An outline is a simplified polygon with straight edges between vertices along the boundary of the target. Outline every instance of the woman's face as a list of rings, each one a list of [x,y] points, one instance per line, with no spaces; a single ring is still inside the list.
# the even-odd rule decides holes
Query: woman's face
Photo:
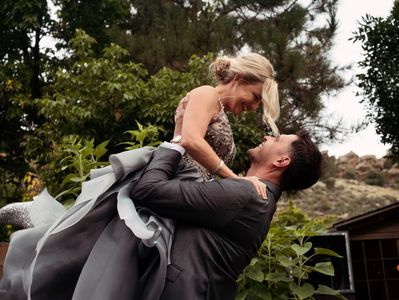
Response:
[[[240,80],[235,80],[232,84],[230,92],[230,97],[227,98],[225,105],[226,110],[230,111],[236,116],[240,115],[244,111],[256,111],[262,102],[262,89],[263,83],[260,82],[256,83],[246,83]]]

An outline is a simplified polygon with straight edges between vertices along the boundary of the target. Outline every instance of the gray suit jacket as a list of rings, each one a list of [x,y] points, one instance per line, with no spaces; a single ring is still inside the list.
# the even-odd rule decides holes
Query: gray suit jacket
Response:
[[[268,187],[268,200],[261,199],[250,182],[238,179],[223,179],[219,181],[203,182],[185,182],[177,180],[172,180],[175,169],[181,158],[181,154],[174,150],[159,147],[154,153],[153,158],[146,168],[141,178],[137,183],[131,194],[136,204],[146,206],[158,214],[176,220],[176,226],[170,264],[167,271],[167,281],[161,299],[167,300],[178,299],[208,299],[221,300],[234,299],[236,291],[236,279],[257,252],[268,231],[271,220],[276,209],[276,203],[281,193],[279,189],[270,182],[266,182]]]

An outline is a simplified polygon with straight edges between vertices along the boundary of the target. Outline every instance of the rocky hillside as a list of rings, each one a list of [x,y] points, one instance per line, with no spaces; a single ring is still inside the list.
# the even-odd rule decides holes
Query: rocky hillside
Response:
[[[321,181],[308,190],[290,196],[286,195],[281,199],[280,207],[284,207],[290,199],[295,205],[301,208],[311,216],[335,215],[337,219],[343,219],[361,214],[390,204],[399,200],[399,165],[394,163],[387,157],[378,159],[373,155],[359,156],[352,152],[338,158],[333,157],[329,157],[327,153],[324,153],[326,163],[324,176]]]

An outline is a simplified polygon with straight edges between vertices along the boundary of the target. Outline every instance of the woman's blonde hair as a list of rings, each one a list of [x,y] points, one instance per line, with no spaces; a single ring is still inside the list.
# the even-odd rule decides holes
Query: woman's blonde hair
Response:
[[[278,129],[274,121],[278,119],[280,112],[278,89],[278,85],[274,78],[274,68],[268,59],[256,53],[247,53],[233,57],[223,56],[216,59],[210,66],[210,71],[212,75],[219,83],[226,84],[233,80],[236,75],[240,75],[244,81],[249,83],[262,82],[263,84],[262,92],[263,114],[263,122],[269,126],[275,135],[279,135]]]

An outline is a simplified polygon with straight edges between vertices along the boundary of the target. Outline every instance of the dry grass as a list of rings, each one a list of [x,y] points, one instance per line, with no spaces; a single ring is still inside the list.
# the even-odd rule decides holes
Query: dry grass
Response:
[[[311,216],[318,216],[333,215],[338,219],[344,219],[365,213],[369,211],[383,207],[399,200],[399,189],[393,188],[368,185],[362,182],[355,180],[336,178],[334,182],[327,185],[321,181],[308,190],[300,192],[295,195],[291,196],[284,195],[279,202],[279,207],[284,207],[290,199],[295,205]]]

